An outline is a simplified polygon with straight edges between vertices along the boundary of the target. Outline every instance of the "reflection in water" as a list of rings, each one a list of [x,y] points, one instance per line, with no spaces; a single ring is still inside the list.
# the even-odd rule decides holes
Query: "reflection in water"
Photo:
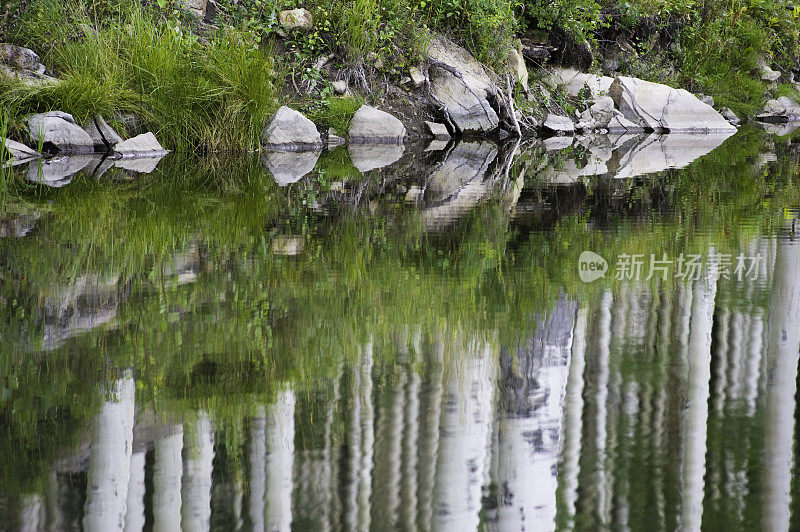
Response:
[[[208,197],[193,203],[224,204],[218,221],[184,204],[166,205],[170,218],[160,226],[149,204],[135,219],[152,221],[170,245],[128,249],[104,262],[91,253],[71,264],[85,226],[65,223],[66,213],[35,215],[36,229],[2,243],[2,303],[12,310],[0,323],[4,341],[24,354],[1,351],[0,405],[13,462],[28,463],[9,443],[58,448],[58,453],[36,455],[21,473],[9,467],[0,479],[0,522],[13,529],[164,530],[426,530],[687,529],[764,526],[781,531],[793,528],[796,383],[800,346],[800,248],[788,229],[777,237],[753,226],[727,243],[732,227],[693,226],[683,220],[703,219],[702,204],[669,216],[693,189],[670,196],[656,187],[641,190],[673,205],[644,210],[647,223],[637,226],[634,198],[618,180],[597,180],[597,190],[580,185],[534,188],[525,179],[556,171],[521,149],[523,162],[514,167],[516,150],[481,141],[451,145],[441,159],[421,157],[415,174],[342,185],[333,191],[369,212],[349,219],[310,209],[297,214],[293,187],[285,188],[286,206],[262,208],[250,239],[239,240],[242,219],[230,217],[253,208]],[[740,280],[708,268],[694,282],[607,280],[589,286],[573,282],[574,248],[606,245],[602,253],[670,245],[684,237],[704,252],[724,246],[764,257],[755,279]],[[687,147],[681,138],[579,139],[592,161],[573,171],[627,176],[685,164],[708,146]],[[711,206],[736,212],[764,205],[767,183],[758,180],[751,204]],[[625,207],[629,216],[616,226],[603,217]],[[391,213],[371,227],[369,217],[384,207]],[[386,159],[408,171],[408,160],[394,153]],[[242,195],[264,199],[263,182]],[[112,239],[96,245],[104,250],[124,244]],[[759,221],[782,225],[786,213]],[[392,199],[381,206],[371,186]],[[39,258],[47,274],[36,277]],[[5,408],[27,416],[7,417]]]

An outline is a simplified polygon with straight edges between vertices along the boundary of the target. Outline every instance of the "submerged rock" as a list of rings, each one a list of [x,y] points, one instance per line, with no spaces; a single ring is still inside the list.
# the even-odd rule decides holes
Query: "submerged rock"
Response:
[[[688,91],[629,77],[617,77],[609,88],[609,94],[626,119],[642,127],[658,132],[687,133],[702,133],[733,132],[737,131],[716,110],[700,101]]]
[[[322,145],[320,134],[313,122],[301,113],[286,106],[282,106],[269,119],[261,134],[261,143],[267,150],[290,151],[318,150]]]
[[[398,144],[384,144],[352,143],[348,144],[348,152],[352,163],[359,171],[363,173],[388,166],[394,163],[400,159],[404,152],[403,146]]]
[[[262,163],[272,175],[279,186],[284,186],[296,182],[313,170],[318,160],[321,153],[321,149],[295,152],[283,151],[269,151],[263,154],[261,158]]]
[[[484,66],[465,50],[443,37],[435,36],[427,49],[428,59],[432,62],[429,70],[431,95],[444,107],[444,111],[460,133],[473,133],[478,134],[487,133],[497,128],[499,124],[499,117],[488,101],[488,96],[496,93],[496,89]]]
[[[31,144],[38,145],[40,138],[46,149],[54,150],[61,154],[85,154],[94,152],[94,143],[89,135],[80,127],[76,123],[72,115],[58,111],[54,111],[46,113],[32,115],[26,118],[29,136]]]
[[[362,105],[355,114],[351,122],[348,134],[351,143],[402,144],[406,134],[406,130],[401,121],[390,114],[367,105]]]
[[[763,122],[780,123],[791,122],[800,120],[800,105],[792,99],[784,96],[777,99],[773,99],[768,101],[763,111],[756,116],[756,119]]]
[[[168,153],[160,144],[153,133],[148,132],[115,144],[114,153],[121,158],[153,158],[162,157]]]

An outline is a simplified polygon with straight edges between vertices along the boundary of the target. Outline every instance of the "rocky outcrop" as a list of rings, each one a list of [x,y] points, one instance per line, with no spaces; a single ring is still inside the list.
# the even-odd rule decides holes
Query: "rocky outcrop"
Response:
[[[120,142],[115,145],[114,150],[115,156],[126,159],[131,158],[157,158],[162,157],[168,153],[160,144],[153,133],[149,132]]]
[[[401,144],[402,144],[406,135],[406,130],[401,121],[390,114],[367,105],[362,105],[352,118],[348,134],[351,143]]]
[[[486,134],[496,129],[500,122],[498,115],[488,100],[496,95],[496,89],[485,67],[465,50],[443,37],[437,36],[431,40],[427,50],[428,59],[431,64],[429,68],[430,88],[430,96],[442,109],[447,118],[461,134]]]
[[[301,8],[296,8],[296,9],[281,11],[279,14],[279,21],[282,27],[286,30],[291,30],[298,29],[309,30],[313,28],[313,16],[307,9]]]
[[[736,131],[716,110],[700,101],[688,91],[629,77],[618,77],[613,82],[609,90],[609,94],[617,107],[626,119],[646,129],[658,132],[685,133],[720,133]]]
[[[792,122],[800,120],[800,105],[792,99],[786,96],[768,101],[763,111],[756,116],[756,119],[763,122],[776,123],[781,123]]]
[[[124,141],[117,133],[104,119],[101,115],[97,115],[88,121],[84,128],[92,140],[96,149],[105,150],[113,150],[117,144]]]
[[[296,182],[313,170],[321,153],[321,149],[294,152],[284,151],[269,151],[264,154],[261,159],[262,163],[272,175],[278,185],[282,187]]]
[[[313,122],[299,112],[284,105],[276,111],[268,121],[261,133],[261,143],[264,148],[275,151],[296,151],[317,150],[323,146],[319,132]]]
[[[33,115],[26,118],[29,138],[32,145],[37,145],[41,139],[45,149],[63,154],[82,154],[94,152],[94,143],[89,135],[81,127],[77,125],[72,115],[58,111],[52,111],[47,113]]]

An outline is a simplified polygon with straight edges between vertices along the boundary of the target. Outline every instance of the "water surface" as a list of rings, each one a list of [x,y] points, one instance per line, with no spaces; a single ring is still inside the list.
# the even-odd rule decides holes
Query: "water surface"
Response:
[[[24,168],[2,197],[0,226],[0,529],[195,530],[345,530],[754,529],[786,530],[800,526],[796,472],[796,383],[800,345],[800,244],[795,233],[800,197],[797,145],[747,129],[731,138],[640,137],[498,144],[471,141],[433,149],[385,147],[276,158],[209,160],[176,157],[128,169],[100,160],[85,163],[75,175],[43,167]],[[583,282],[578,258],[588,250],[609,263],[605,278]],[[686,262],[696,255],[702,267],[686,275]],[[626,257],[641,261],[640,275],[625,266]],[[646,278],[655,259],[663,268]]]

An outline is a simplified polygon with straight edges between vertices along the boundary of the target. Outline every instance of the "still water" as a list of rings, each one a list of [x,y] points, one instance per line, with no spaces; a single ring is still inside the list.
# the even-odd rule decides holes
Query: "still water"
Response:
[[[19,170],[2,197],[0,236],[0,528],[11,530],[400,530],[795,529],[800,527],[796,417],[800,319],[800,243],[794,229],[800,203],[800,146],[747,128],[731,138],[655,137],[602,138],[503,145],[469,142],[433,149],[383,147],[259,160],[203,160],[175,157],[130,169],[101,161],[63,161]]]

